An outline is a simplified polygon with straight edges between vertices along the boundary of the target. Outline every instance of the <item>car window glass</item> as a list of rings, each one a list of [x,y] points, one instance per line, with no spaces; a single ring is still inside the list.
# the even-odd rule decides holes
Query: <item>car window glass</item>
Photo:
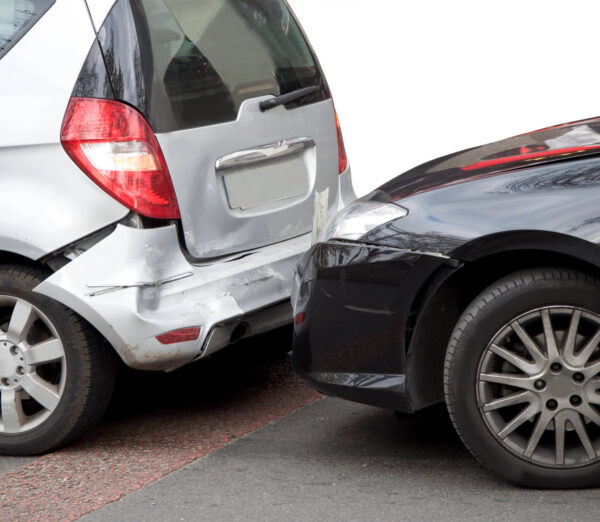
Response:
[[[240,106],[247,99],[265,95],[280,95],[305,87],[324,84],[319,69],[297,23],[283,0],[141,0],[150,35],[153,58],[155,95],[157,90],[165,94],[178,128],[186,128],[235,120]],[[311,103],[329,97],[325,88],[301,101],[297,104]]]
[[[2,58],[12,47],[36,22],[50,7],[54,4],[55,0],[0,0],[0,58]]]

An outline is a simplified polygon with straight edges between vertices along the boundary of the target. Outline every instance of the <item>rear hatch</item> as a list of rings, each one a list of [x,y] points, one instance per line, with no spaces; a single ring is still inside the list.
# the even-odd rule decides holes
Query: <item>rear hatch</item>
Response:
[[[179,204],[184,239],[189,253],[198,259],[226,255],[286,240],[310,232],[312,225],[315,192],[329,191],[329,206],[335,204],[338,188],[338,145],[334,108],[323,74],[300,28],[286,3],[281,0],[119,0],[98,32],[115,97],[132,105],[144,114],[156,133],[169,169]],[[310,87],[306,95],[289,103],[262,111],[260,102]]]

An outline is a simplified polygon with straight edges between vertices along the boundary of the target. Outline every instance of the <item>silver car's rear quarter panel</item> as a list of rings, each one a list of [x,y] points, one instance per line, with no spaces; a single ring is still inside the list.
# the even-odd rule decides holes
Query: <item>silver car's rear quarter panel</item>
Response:
[[[3,209],[0,219],[0,249],[36,259],[95,231],[124,217],[128,211],[94,184],[67,156],[60,143],[60,128],[72,90],[95,36],[84,0],[59,0],[0,61],[0,191]]]

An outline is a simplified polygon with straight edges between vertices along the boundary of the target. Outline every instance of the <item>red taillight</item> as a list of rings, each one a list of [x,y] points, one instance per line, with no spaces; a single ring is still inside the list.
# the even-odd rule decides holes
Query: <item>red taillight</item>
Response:
[[[159,342],[164,345],[177,344],[175,343],[194,341],[198,339],[200,335],[201,331],[201,327],[188,327],[158,335],[157,334],[156,338]]]
[[[299,313],[295,316],[294,321],[295,325],[298,326],[302,324],[305,321],[306,317],[306,313],[304,312],[300,312],[302,313]]]
[[[85,98],[72,98],[67,109],[61,131],[61,142],[68,155],[91,179],[109,194],[128,208],[144,216],[160,219],[178,219],[180,214],[170,175],[159,144],[148,123],[140,113],[126,104],[109,100]]]
[[[335,115],[337,132],[338,148],[339,172],[340,175],[347,170],[348,164],[348,160],[342,133],[340,124],[338,116],[336,111]]]

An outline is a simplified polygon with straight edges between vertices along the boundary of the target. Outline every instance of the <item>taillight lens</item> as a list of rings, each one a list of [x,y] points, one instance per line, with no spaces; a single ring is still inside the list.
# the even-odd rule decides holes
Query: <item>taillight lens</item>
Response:
[[[339,170],[339,174],[345,172],[348,166],[348,160],[344,142],[340,124],[338,116],[336,111],[335,115],[337,131],[338,149]]]
[[[67,109],[61,131],[61,142],[68,155],[91,179],[109,194],[128,208],[144,216],[160,219],[178,219],[180,214],[170,175],[163,155],[155,135],[144,117],[137,111],[124,103],[109,100],[86,98],[72,98]]]

